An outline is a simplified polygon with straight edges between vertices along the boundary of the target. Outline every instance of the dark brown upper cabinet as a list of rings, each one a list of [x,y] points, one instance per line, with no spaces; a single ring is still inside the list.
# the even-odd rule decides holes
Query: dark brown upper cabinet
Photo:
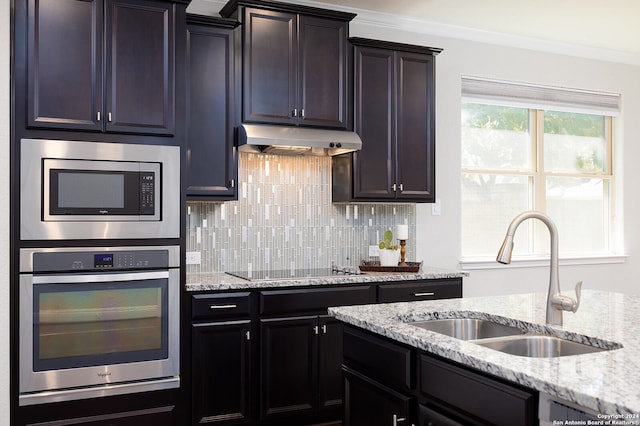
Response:
[[[234,143],[234,131],[236,112],[236,93],[240,92],[235,73],[235,31],[237,21],[193,15],[187,15],[187,85],[186,190],[188,199],[237,200],[237,154]]]
[[[364,39],[351,39],[354,49],[355,129],[363,141],[362,149],[352,154],[333,157],[333,202],[362,201],[435,202],[435,56],[442,50],[432,48]]]
[[[356,15],[314,8],[268,1],[242,0],[232,0],[219,13],[224,17],[234,17],[242,22],[243,40],[243,93],[242,122],[249,123],[279,124],[344,129],[351,127],[350,70],[350,55],[348,41],[348,23]]]
[[[27,127],[107,132],[173,135],[175,126],[174,83],[174,5],[170,2],[145,0],[28,0],[27,81]]]

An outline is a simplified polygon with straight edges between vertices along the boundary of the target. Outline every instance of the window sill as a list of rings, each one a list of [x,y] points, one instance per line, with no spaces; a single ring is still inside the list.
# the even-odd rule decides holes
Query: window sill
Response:
[[[464,258],[459,261],[460,267],[464,270],[481,270],[492,269],[515,268],[544,267],[549,267],[549,257],[526,257],[514,258],[510,264],[506,265],[498,263],[494,258],[478,257],[476,258]],[[569,256],[559,258],[559,266],[576,265],[617,264],[625,263],[629,255],[619,254],[601,254],[603,255],[585,256]]]

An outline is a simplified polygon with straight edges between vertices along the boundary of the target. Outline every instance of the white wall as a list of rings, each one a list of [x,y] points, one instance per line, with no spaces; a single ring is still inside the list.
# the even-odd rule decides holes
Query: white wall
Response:
[[[10,398],[9,385],[9,334],[10,330],[9,321],[9,285],[10,281],[9,266],[9,179],[10,115],[10,1],[0,1],[0,8],[0,143],[0,293],[0,383],[4,384],[0,386],[0,424],[9,425]]]
[[[631,293],[640,293],[637,276],[640,271],[640,260],[637,256],[640,243],[640,222],[634,214],[640,207],[640,191],[633,190],[634,182],[640,182],[640,169],[633,162],[640,157],[640,119],[640,67],[483,43],[411,33],[360,23],[356,20],[351,27],[351,35],[443,48],[443,52],[437,56],[437,98],[436,141],[437,177],[436,197],[442,201],[440,216],[431,216],[431,205],[419,205],[417,213],[417,258],[430,265],[451,268],[459,268],[461,231],[460,220],[461,194],[460,185],[460,76],[475,76],[618,93],[622,93],[622,115],[616,128],[616,158],[625,158],[627,165],[619,161],[615,170],[621,180],[617,188],[622,196],[617,221],[627,218],[624,224],[624,241],[620,241],[621,250],[629,256],[625,263],[562,267],[560,275],[562,290],[569,294],[577,281],[584,280],[584,288],[606,289]],[[471,296],[526,292],[547,290],[549,273],[547,266],[530,268],[499,267],[491,270],[472,270],[469,278],[465,280],[464,296]]]

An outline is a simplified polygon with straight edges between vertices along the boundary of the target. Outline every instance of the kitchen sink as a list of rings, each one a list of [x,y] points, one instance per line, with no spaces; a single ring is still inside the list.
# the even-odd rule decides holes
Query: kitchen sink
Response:
[[[439,319],[408,322],[414,326],[462,340],[466,341],[508,354],[525,357],[538,358],[550,358],[585,354],[610,350],[586,344],[576,342],[553,336],[538,334],[526,334],[531,333],[519,328],[484,319],[460,318],[452,318],[448,319]],[[617,345],[614,349],[622,346]]]
[[[453,318],[451,319],[440,319],[412,322],[410,324],[424,329],[452,337],[463,340],[473,340],[516,335],[521,335],[525,332],[518,328],[497,323],[489,320],[464,318]]]
[[[524,335],[495,339],[480,340],[473,343],[505,353],[518,356],[538,358],[549,358],[584,354],[605,351],[606,349],[571,341],[553,336],[539,335]]]

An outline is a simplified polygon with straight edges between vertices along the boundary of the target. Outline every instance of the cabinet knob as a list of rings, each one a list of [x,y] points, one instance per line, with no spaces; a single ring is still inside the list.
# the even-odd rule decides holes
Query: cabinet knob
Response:
[[[326,324],[324,325],[322,325],[322,330],[323,334],[327,334],[327,328]]]
[[[402,182],[399,186],[400,192],[403,192],[403,185]]]
[[[421,292],[419,293],[413,293],[413,296],[416,297],[434,296],[436,294],[433,292]]]
[[[112,122],[112,114],[110,111],[107,115],[108,122]]]
[[[319,334],[319,330],[318,326],[314,326],[313,329],[315,334],[317,335]]]
[[[303,118],[305,117],[305,114],[304,109],[301,109],[300,113],[300,117]]]
[[[395,191],[397,190],[397,186],[395,182],[392,186],[392,191],[396,192]]]
[[[294,108],[292,111],[292,115],[293,117],[297,117],[297,109]]]
[[[99,110],[97,113],[97,121],[100,122],[101,120],[101,113]]]

